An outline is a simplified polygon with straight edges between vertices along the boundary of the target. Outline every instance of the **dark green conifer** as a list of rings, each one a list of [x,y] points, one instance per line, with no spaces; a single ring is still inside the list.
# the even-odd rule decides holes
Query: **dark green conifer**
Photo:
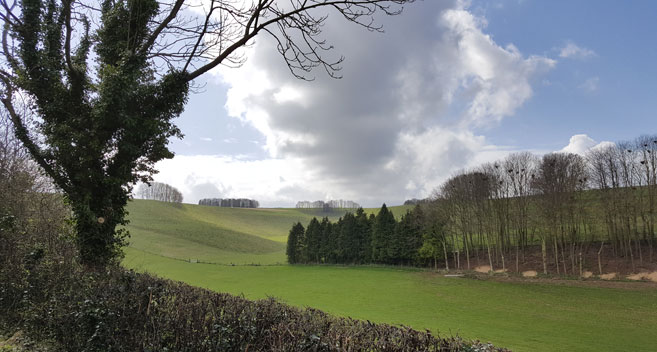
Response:
[[[300,263],[299,249],[302,247],[300,242],[304,237],[304,226],[299,222],[292,226],[292,228],[289,233],[287,243],[286,253],[289,263],[291,264]]]

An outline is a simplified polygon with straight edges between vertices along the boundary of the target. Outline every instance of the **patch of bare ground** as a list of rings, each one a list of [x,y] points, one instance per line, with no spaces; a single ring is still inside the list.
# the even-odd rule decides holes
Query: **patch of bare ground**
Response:
[[[615,272],[611,272],[613,273],[608,273],[600,275],[600,279],[605,280],[612,280],[616,278],[617,277],[617,273]]]
[[[469,261],[462,252],[459,259],[450,256],[449,267],[456,271],[471,272],[499,276],[505,275],[532,278],[539,276],[575,278],[586,280],[632,280],[628,277],[641,273],[640,281],[657,282],[657,253],[652,253],[644,248],[642,255],[635,253],[634,258],[618,256],[609,244],[605,244],[601,251],[599,242],[584,244],[581,252],[574,250],[560,252],[558,267],[555,262],[554,255],[551,248],[548,248],[546,266],[547,276],[544,272],[542,253],[540,246],[531,246],[519,251],[517,257],[515,251],[508,252],[503,259],[501,254],[495,254],[489,259],[486,251],[480,250],[472,255]],[[503,262],[506,271],[502,274]],[[611,273],[617,274],[612,277]]]
[[[475,271],[479,273],[489,273],[491,271],[491,267],[486,265],[482,265],[484,266],[478,266],[474,268]]]
[[[626,276],[627,279],[636,281],[643,280],[648,281],[657,282],[657,271],[651,273],[649,272],[642,272],[635,274]]]
[[[593,275],[594,274],[590,271],[584,271],[581,276],[583,278],[591,278]]]
[[[538,275],[537,271],[531,270],[527,270],[529,271],[523,271],[522,274],[523,277],[536,277]]]
[[[503,282],[523,284],[541,284],[560,285],[578,287],[591,287],[636,290],[653,290],[657,289],[657,282],[647,281],[632,281],[602,280],[593,278],[589,279],[580,279],[570,278],[537,276],[533,277],[525,277],[513,274],[497,275],[484,274],[470,271],[469,274],[463,275],[462,278],[467,279],[489,280],[499,282]],[[442,273],[429,272],[426,274],[432,277],[444,277],[445,271],[440,272]]]

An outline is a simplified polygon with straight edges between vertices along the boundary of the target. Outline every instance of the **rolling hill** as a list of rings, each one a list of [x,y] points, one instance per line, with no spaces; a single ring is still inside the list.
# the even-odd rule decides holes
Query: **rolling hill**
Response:
[[[654,331],[657,326],[657,291],[652,283],[620,283],[611,287],[588,281],[538,279],[534,280],[482,280],[448,277],[429,271],[410,268],[370,266],[312,265],[285,265],[285,240],[292,223],[299,221],[306,225],[313,216],[328,216],[334,221],[343,214],[340,210],[327,214],[315,209],[235,209],[135,200],[129,206],[131,223],[128,227],[132,234],[123,264],[127,268],[150,273],[217,291],[241,295],[251,299],[274,297],[292,305],[314,307],[336,315],[429,330],[444,335],[458,334],[466,338],[476,338],[519,351],[551,351],[558,350],[581,351],[620,350],[654,351]],[[390,207],[397,218],[411,207]],[[214,263],[221,265],[200,264],[195,261]],[[371,214],[379,209],[365,209]]]
[[[250,209],[246,208],[227,208],[186,204],[177,204],[148,200],[133,200],[128,206],[130,224],[125,227],[130,231],[129,247],[134,250],[175,259],[224,264],[258,264],[262,265],[286,263],[285,244],[289,230],[294,223],[301,222],[305,226],[314,217],[328,216],[333,222],[344,214],[345,210],[334,210],[327,212],[319,209],[269,208]],[[398,217],[411,207],[400,206],[390,208]],[[379,210],[375,209],[365,209],[369,213],[374,213]]]

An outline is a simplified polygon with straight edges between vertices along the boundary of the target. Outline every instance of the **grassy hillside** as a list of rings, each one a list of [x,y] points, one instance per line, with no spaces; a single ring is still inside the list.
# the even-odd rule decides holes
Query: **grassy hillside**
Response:
[[[313,216],[326,216],[322,211],[310,209],[236,209],[189,205],[175,205],[153,201],[136,200],[129,205],[132,238],[126,253],[125,266],[219,291],[245,295],[249,298],[277,297],[292,305],[316,307],[338,315],[408,326],[488,341],[520,351],[551,351],[555,350],[586,351],[617,350],[648,351],[654,349],[654,332],[657,327],[657,289],[649,284],[635,283],[628,289],[617,289],[525,282],[500,282],[444,277],[426,271],[373,267],[312,266],[246,266],[238,264],[273,264],[285,262],[285,240],[292,223],[299,221],[306,225]],[[194,264],[174,259],[193,259],[237,266]],[[411,207],[391,207],[397,218]],[[328,215],[334,221],[343,214],[336,211]],[[373,214],[379,209],[367,209]]]
[[[328,216],[333,222],[344,214],[344,210],[334,210],[328,213],[318,209],[252,209],[226,208],[185,204],[176,204],[145,200],[133,200],[128,207],[130,223],[127,227],[131,233],[130,248],[153,254],[171,258],[188,260],[195,259],[206,262],[226,264],[268,264],[285,263],[285,244],[289,230],[293,224],[300,221],[305,226],[314,217]],[[396,216],[401,216],[409,207],[391,207]],[[369,213],[377,213],[378,209],[365,209]]]
[[[654,332],[657,327],[657,291],[652,284],[630,283],[632,288],[617,289],[558,284],[523,282],[500,282],[459,278],[447,278],[427,271],[372,267],[314,266],[228,266],[192,264],[144,254],[128,249],[125,265],[130,267],[217,291],[244,295],[248,298],[276,297],[292,305],[315,307],[334,314],[373,321],[407,325],[417,329],[426,329],[448,335],[458,334],[467,338],[475,338],[520,351],[654,351]]]

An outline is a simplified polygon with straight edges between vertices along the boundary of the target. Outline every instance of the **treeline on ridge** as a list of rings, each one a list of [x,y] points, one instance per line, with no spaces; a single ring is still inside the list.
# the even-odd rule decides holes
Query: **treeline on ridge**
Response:
[[[305,228],[297,223],[290,232],[287,255],[291,263],[377,263],[426,265],[444,261],[445,267],[472,268],[471,258],[485,258],[491,269],[516,270],[527,260],[526,255],[538,255],[544,273],[575,275],[585,269],[603,272],[599,254],[604,251],[631,264],[632,270],[644,263],[654,263],[655,225],[657,218],[657,136],[643,136],[631,141],[598,145],[583,156],[562,152],[551,153],[540,157],[527,152],[511,154],[504,159],[455,174],[434,191],[430,202],[421,204],[396,222],[384,206],[376,217],[365,217],[361,209],[355,214],[347,214],[336,223],[314,220]],[[598,263],[586,262],[586,253],[598,254]]]
[[[137,196],[142,199],[155,200],[166,202],[178,203],[182,203],[183,199],[183,195],[179,190],[172,186],[165,183],[155,182],[151,182],[150,184],[142,183],[139,187],[136,193]]]
[[[312,208],[328,210],[331,209],[355,209],[360,208],[359,204],[353,201],[340,199],[338,200],[330,200],[325,202],[320,200],[311,202],[312,201],[298,201],[295,207],[298,208],[308,209]]]
[[[214,206],[220,207],[243,208],[258,208],[260,203],[256,200],[241,198],[229,198],[225,199],[217,198],[207,198],[199,200],[199,205]]]

